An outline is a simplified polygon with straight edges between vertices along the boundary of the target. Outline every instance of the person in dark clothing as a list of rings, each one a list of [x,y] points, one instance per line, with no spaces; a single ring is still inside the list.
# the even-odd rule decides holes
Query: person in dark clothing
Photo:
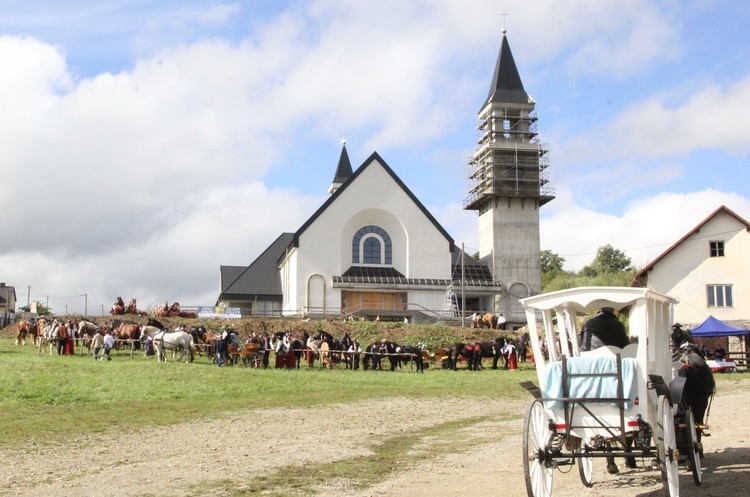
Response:
[[[260,350],[262,354],[262,365],[263,369],[267,369],[269,365],[269,359],[270,351],[271,347],[270,340],[268,333],[264,332],[261,338],[261,345]]]
[[[228,348],[230,331],[226,326],[219,336],[216,342],[216,360],[218,367],[222,368],[225,361],[226,355]]]
[[[581,351],[589,351],[607,345],[611,345],[623,348],[629,344],[629,339],[625,327],[614,314],[614,309],[610,307],[602,307],[596,315],[584,321],[579,341]]]
[[[596,349],[604,346],[611,345],[623,348],[629,344],[629,340],[624,324],[614,315],[614,308],[608,307],[602,307],[596,315],[584,321],[581,332],[579,344],[581,351],[587,351]],[[606,457],[607,473],[614,474],[620,472],[613,457]],[[636,468],[636,462],[634,458],[628,457],[625,462],[629,468]],[[625,444],[624,452],[630,452],[630,443]]]

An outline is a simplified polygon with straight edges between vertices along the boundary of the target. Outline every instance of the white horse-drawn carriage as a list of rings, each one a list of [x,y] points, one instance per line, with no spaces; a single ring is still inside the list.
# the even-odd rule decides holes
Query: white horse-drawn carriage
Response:
[[[672,497],[679,496],[678,464],[687,462],[696,484],[701,482],[700,454],[702,450],[691,411],[681,400],[684,379],[675,373],[670,345],[674,299],[645,288],[605,287],[582,287],[529,297],[521,301],[526,311],[530,337],[540,388],[530,382],[524,385],[536,397],[527,410],[523,437],[523,463],[527,490],[530,497],[551,496],[554,470],[577,465],[582,483],[588,487],[593,485],[593,462],[595,458],[630,457],[650,464],[655,460],[660,469],[666,493]],[[593,312],[609,306],[627,316],[631,343],[623,349],[607,346],[583,353],[579,348],[576,315]],[[539,317],[543,323],[543,338],[538,327]]]

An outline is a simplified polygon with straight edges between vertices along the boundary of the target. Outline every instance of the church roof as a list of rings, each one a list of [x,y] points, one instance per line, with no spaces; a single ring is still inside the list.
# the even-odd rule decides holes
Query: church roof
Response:
[[[347,151],[345,144],[344,143],[341,153],[337,168],[332,183],[337,184],[341,184],[345,182],[353,173],[351,163]]]
[[[463,279],[468,286],[489,286],[500,287],[501,283],[494,280],[490,267],[486,263],[489,258],[485,258],[485,260],[477,260],[467,254],[463,258],[463,268],[462,265],[462,250],[457,247],[452,254],[452,280],[456,283],[460,284],[463,275]]]
[[[352,266],[340,276],[333,276],[332,280],[334,284],[345,283],[384,285],[433,286],[440,286],[444,287],[451,283],[450,280],[445,279],[423,278],[407,278],[393,268],[383,267],[366,267]]]
[[[282,296],[281,282],[277,264],[278,260],[283,257],[285,250],[289,245],[293,237],[293,233],[283,233],[262,253],[248,266],[220,266],[222,290],[218,300],[225,300],[246,299],[254,296],[265,297]]]
[[[334,201],[369,167],[377,161],[396,183],[430,221],[449,243],[449,250],[452,252],[454,248],[454,240],[396,174],[379,155],[376,151],[364,162],[320,207],[294,234],[291,245],[295,247],[299,247],[299,238]]]
[[[498,56],[494,73],[487,100],[485,104],[492,102],[509,103],[529,103],[529,97],[525,91],[517,68],[506,36],[504,35]]]

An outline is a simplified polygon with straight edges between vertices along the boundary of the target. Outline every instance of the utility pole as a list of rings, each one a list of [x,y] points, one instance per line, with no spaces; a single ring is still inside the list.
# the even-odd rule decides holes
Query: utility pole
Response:
[[[87,316],[88,316],[87,307],[87,294],[88,293],[84,294],[85,301],[84,308],[84,315]]]
[[[461,258],[461,328],[465,327],[465,312],[466,314],[465,306],[466,302],[465,301],[465,262],[464,257],[465,249],[465,245],[466,244],[462,243]]]
[[[28,285],[27,296],[27,307],[31,306],[30,305],[30,291],[31,287],[29,286]]]

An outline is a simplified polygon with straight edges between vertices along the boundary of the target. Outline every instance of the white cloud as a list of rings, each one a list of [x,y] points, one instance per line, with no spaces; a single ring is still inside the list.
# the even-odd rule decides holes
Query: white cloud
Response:
[[[746,219],[750,214],[750,199],[741,195],[708,189],[691,193],[664,193],[630,203],[621,215],[608,215],[571,204],[541,219],[541,247],[561,255],[566,261],[564,269],[578,271],[594,259],[598,247],[608,244],[626,253],[637,267],[642,267],[667,249],[719,207],[724,205]]]
[[[495,0],[372,2],[323,0],[292,3],[262,21],[248,20],[250,6],[236,2],[207,7],[146,11],[129,8],[116,36],[128,38],[135,56],[110,72],[71,67],[65,47],[22,36],[0,36],[0,156],[4,175],[0,187],[0,212],[13,214],[0,218],[0,261],[6,283],[32,287],[32,297],[90,295],[90,306],[110,305],[114,296],[137,297],[141,303],[181,300],[184,305],[212,304],[218,293],[218,265],[248,264],[283,231],[294,231],[322,202],[308,179],[332,176],[337,154],[323,164],[313,151],[323,141],[349,135],[350,151],[366,157],[375,149],[404,176],[432,176],[424,181],[465,181],[465,154],[472,152],[471,125],[488,85],[501,34],[499,9]],[[746,121],[735,109],[748,106],[748,81],[700,87],[686,84],[672,91],[647,95],[601,126],[570,139],[561,133],[553,155],[553,182],[558,198],[542,210],[542,247],[556,251],[578,267],[589,262],[598,246],[605,243],[624,249],[671,243],[697,221],[723,202],[741,214],[749,212],[746,199],[714,191],[633,199],[620,215],[607,215],[581,195],[581,185],[598,185],[608,181],[623,188],[601,201],[619,204],[644,184],[667,185],[691,171],[684,155],[698,149],[718,148],[731,153],[745,152]],[[508,25],[515,56],[531,93],[551,72],[582,84],[586,76],[629,78],[677,56],[684,28],[668,8],[648,2],[510,2]],[[409,184],[459,244],[478,245],[476,213],[461,210],[461,198],[423,197],[411,180]],[[108,46],[100,20],[117,18],[117,9],[91,12],[96,25],[80,36],[91,46]],[[269,175],[288,176],[291,187],[273,188]],[[412,163],[398,163],[398,153],[426,157]],[[669,211],[676,208],[688,221],[678,223]],[[247,32],[222,30],[245,22]],[[68,19],[86,20],[81,7]],[[655,224],[663,219],[677,234]],[[456,130],[468,125],[467,135],[457,136]]]

